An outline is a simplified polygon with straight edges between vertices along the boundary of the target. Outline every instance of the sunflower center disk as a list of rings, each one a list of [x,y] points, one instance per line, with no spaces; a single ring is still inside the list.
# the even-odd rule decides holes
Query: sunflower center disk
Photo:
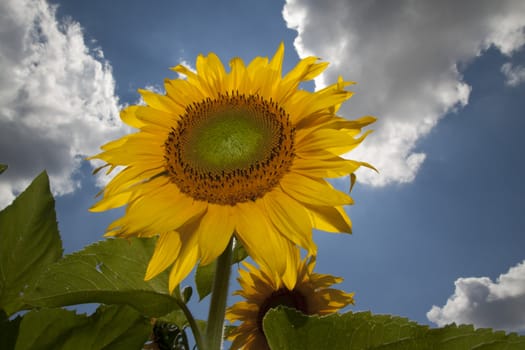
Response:
[[[293,148],[294,130],[285,111],[274,102],[266,100],[257,95],[245,95],[236,93],[220,95],[215,99],[207,99],[187,107],[185,114],[181,116],[177,126],[172,129],[165,143],[165,154],[166,166],[171,179],[182,192],[196,199],[223,205],[231,205],[259,198],[276,186],[291,166],[294,156]]]
[[[304,314],[309,314],[308,307],[306,299],[299,291],[295,290],[290,290],[283,288],[272,293],[260,306],[259,311],[257,317],[258,328],[262,330],[263,328],[263,319],[266,314],[270,309],[280,306],[286,306],[300,311]]]
[[[208,167],[212,170],[219,171],[226,169],[246,168],[255,160],[262,159],[271,149],[272,130],[265,125],[257,125],[257,120],[253,118],[248,111],[238,110],[229,110],[217,114],[202,122],[199,126],[195,127],[187,142],[185,153],[194,162],[194,166]]]

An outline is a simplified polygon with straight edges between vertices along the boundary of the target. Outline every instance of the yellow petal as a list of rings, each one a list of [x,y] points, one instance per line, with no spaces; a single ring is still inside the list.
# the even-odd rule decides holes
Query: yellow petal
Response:
[[[259,79],[261,88],[260,93],[262,96],[275,96],[274,89],[276,85],[280,80],[282,75],[282,63],[284,55],[284,44],[281,42],[274,56],[266,68],[264,73],[257,78]]]
[[[352,226],[351,222],[349,218],[342,207],[320,206],[311,206],[305,205],[308,209],[311,216],[312,223],[315,228],[323,231],[332,232],[341,232],[352,233]]]
[[[298,275],[298,271],[297,267],[299,264],[300,257],[299,252],[299,248],[295,246],[288,244],[287,263],[287,268],[284,275],[282,276],[282,280],[286,288],[290,290],[294,289],[298,280],[297,275]]]
[[[169,278],[169,292],[172,293],[173,291],[188,274],[189,274],[196,264],[198,259],[198,247],[195,235],[190,235],[190,237],[182,237],[182,248],[180,251],[179,255],[175,261],[171,270]]]
[[[233,306],[228,309],[227,313],[225,318],[229,320],[233,321],[244,318],[251,317],[256,317],[258,309],[257,305],[252,304],[245,301],[240,301]]]
[[[176,232],[168,232],[160,235],[153,254],[148,265],[144,280],[149,280],[162,272],[171,265],[172,265],[179,253],[181,246],[181,242],[180,235]]]
[[[177,125],[177,122],[179,118],[178,116],[183,110],[182,108],[169,112],[158,110],[148,106],[139,106],[135,112],[136,117],[142,122],[148,124],[153,124],[161,127],[167,129],[167,133],[173,127]]]
[[[276,93],[276,99],[281,103],[285,103],[290,97],[294,95],[301,82],[313,79],[318,75],[327,67],[328,63],[316,63],[317,59],[316,57],[307,57],[299,62],[290,72],[288,72],[279,85],[279,89]]]
[[[369,130],[365,132],[358,138],[353,140],[357,141],[356,142],[348,144],[349,145],[337,146],[336,147],[329,149],[333,152],[337,154],[342,154],[347,153],[357,147],[367,136],[373,132],[373,130]],[[366,163],[362,163],[363,166]]]
[[[228,77],[226,89],[229,91],[238,91],[241,93],[251,93],[250,89],[251,85],[250,79],[247,73],[243,60],[239,58],[235,58],[230,61],[230,67],[231,71]]]
[[[132,187],[140,183],[144,183],[155,177],[160,177],[164,169],[155,168],[149,169],[141,169],[140,167],[128,166],[114,177],[106,187],[104,190],[104,200],[110,199],[114,196],[119,195],[124,192],[131,192]],[[129,198],[131,201],[131,196]]]
[[[251,80],[259,87],[262,83],[260,82],[260,78],[261,74],[264,74],[264,69],[267,67],[268,63],[268,58],[266,57],[261,57],[259,56],[255,58],[248,64],[247,68],[247,72]]]
[[[325,314],[332,313],[350,304],[354,304],[354,293],[347,293],[343,291],[335,289],[328,288],[323,290],[322,289],[323,299],[328,301],[326,306],[320,311],[321,314]]]
[[[348,86],[349,85],[355,84],[355,82],[348,82],[343,80],[342,76],[338,76],[338,81],[334,84],[328,86],[316,92],[321,94],[334,92],[335,91],[344,91],[344,87]],[[341,103],[339,103],[329,107],[328,110],[332,113],[336,113],[339,109],[341,105]],[[351,91],[347,99],[351,97],[353,94]]]
[[[173,111],[179,111],[180,109],[174,101],[167,96],[158,94],[149,90],[139,89],[138,91],[146,103],[148,105],[156,109],[170,113],[173,113]]]
[[[331,129],[322,129],[307,133],[302,130],[298,130],[296,136],[297,143],[296,148],[297,154],[300,156],[304,154],[314,153],[320,150],[325,150],[340,149],[344,150],[342,153],[360,143],[364,138],[364,134],[362,138],[356,139],[346,133],[347,132]]]
[[[138,106],[129,106],[125,108],[120,112],[120,114],[121,120],[125,123],[133,127],[138,128],[139,128],[145,124],[137,118],[135,113],[136,113]]]
[[[96,157],[115,165],[129,165],[138,162],[143,164],[146,163],[152,167],[156,167],[160,164],[164,163],[163,156],[164,154],[163,137],[158,135],[154,135],[142,132],[129,135],[125,138],[124,142],[113,145],[107,145],[107,150]]]
[[[113,150],[111,149],[119,148],[126,143],[128,139],[131,135],[129,135],[109,142],[100,147],[104,151]],[[96,158],[105,160],[105,153],[107,152],[101,152],[101,153],[94,156],[88,158],[88,159],[92,159]]]
[[[341,131],[350,136],[355,137],[361,133],[361,129],[370,123],[369,121],[371,117],[366,117],[356,120],[348,120],[338,116],[332,115],[334,114],[324,112],[320,114],[313,114],[306,117],[301,120],[298,126],[300,133],[299,141],[307,136],[312,132],[319,129],[329,129]]]
[[[330,287],[335,284],[341,283],[343,280],[343,278],[325,274],[314,273],[310,272],[310,278],[311,282],[315,284],[317,288],[326,288]]]
[[[361,163],[353,160],[346,159],[339,157],[332,157],[325,159],[302,159],[297,157],[291,168],[292,171],[300,173],[306,176],[328,178],[332,178],[345,176],[354,172],[361,166]]]
[[[314,93],[315,98],[305,99],[303,104],[299,107],[296,112],[297,114],[306,116],[322,112],[329,113],[332,106],[341,104],[352,96],[351,92],[342,90],[344,91],[336,91],[318,92]]]
[[[204,57],[199,55],[197,59],[196,64],[197,71],[199,76],[204,78],[212,93],[212,91],[219,92],[223,90],[223,83],[226,73],[223,65],[219,58],[214,53],[210,53],[207,57]]]
[[[279,190],[275,190],[263,197],[263,202],[269,218],[276,230],[289,239],[300,246],[308,250],[309,254],[315,254],[317,249],[315,244],[312,239],[312,227],[308,213],[303,206]]]
[[[290,71],[283,77],[283,82],[285,83],[289,81],[295,81],[299,82],[311,80],[320,74],[325,70],[329,63],[325,62],[317,63],[318,59],[319,58],[311,56],[303,59]]]
[[[178,105],[181,110],[180,115],[184,114],[185,108],[195,102],[201,101],[205,98],[206,94],[200,87],[200,85],[193,84],[186,80],[176,79],[178,80],[165,80],[165,88],[167,93],[174,101]]]
[[[125,216],[116,221],[110,226],[109,230],[118,229],[122,231],[132,231],[130,233],[143,231],[161,233],[176,230],[182,225],[197,217],[201,216],[206,209],[207,204],[203,202],[193,200],[192,198],[180,193],[176,187],[166,179],[157,178],[141,186],[142,193],[131,201],[127,208]]]
[[[281,180],[280,185],[282,190],[294,199],[306,204],[312,205],[333,206],[339,206],[353,203],[352,199],[346,194],[335,189],[324,180],[318,180],[295,173],[285,175]]]
[[[109,197],[105,197],[90,208],[89,211],[94,212],[101,212],[107,210],[117,208],[125,205],[129,202],[131,195],[129,191],[124,193],[120,193],[116,195]]]
[[[265,265],[273,274],[275,279],[285,274],[287,262],[286,254],[290,251],[288,239],[282,237],[279,233],[272,229],[266,215],[260,208],[263,203],[253,202],[246,202],[236,205],[237,221],[236,230],[237,236],[247,251],[254,261],[261,265]]]
[[[281,76],[283,57],[284,59],[284,44],[285,43],[281,42],[269,65],[269,68],[277,72],[279,76]]]
[[[176,72],[186,76],[188,80],[192,83],[199,84],[200,86],[201,77],[197,74],[185,66],[180,64],[178,65],[170,68],[171,70],[176,71]]]
[[[200,248],[201,264],[206,265],[210,263],[218,257],[225,249],[232,235],[235,225],[235,221],[232,215],[230,206],[225,206],[210,204],[209,203],[207,212],[200,221],[200,225],[195,233],[198,237],[198,243]]]

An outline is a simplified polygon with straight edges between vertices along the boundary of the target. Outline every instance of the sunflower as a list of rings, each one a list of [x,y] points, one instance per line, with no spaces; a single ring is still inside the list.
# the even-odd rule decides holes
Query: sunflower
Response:
[[[128,237],[133,236],[145,237],[158,236],[156,247],[147,269],[145,279],[150,279],[171,266],[169,289],[173,290],[198,262],[203,265],[210,263],[222,253],[234,234],[256,262],[267,267],[291,289],[295,282],[295,271],[287,267],[294,248],[301,246],[311,255],[317,253],[312,237],[312,228],[333,232],[351,232],[351,224],[342,206],[353,203],[350,196],[333,188],[325,179],[351,174],[364,163],[343,158],[339,156],[357,146],[367,134],[360,135],[362,128],[375,120],[372,116],[350,121],[336,115],[339,106],[353,94],[344,87],[352,83],[341,80],[317,92],[310,92],[298,88],[301,82],[311,80],[322,72],[327,65],[314,57],[303,58],[287,75],[281,76],[284,47],[282,43],[272,59],[257,57],[246,66],[240,58],[231,59],[229,73],[216,55],[197,56],[195,72],[180,64],[172,69],[186,78],[165,79],[165,95],[139,89],[145,104],[126,107],[121,113],[121,119],[138,131],[102,146],[102,152],[92,157],[104,161],[109,173],[117,167],[124,168],[105,186],[102,199],[92,207],[91,211],[102,211],[127,205],[125,214],[108,226],[106,236]]]
[[[265,268],[257,269],[248,263],[242,262],[248,270],[239,270],[239,283],[242,289],[234,293],[246,299],[235,304],[226,311],[226,319],[232,322],[241,321],[242,323],[228,334],[228,339],[232,341],[231,349],[260,350],[269,349],[263,330],[262,324],[265,314],[272,308],[282,305],[296,309],[307,315],[324,315],[333,313],[350,304],[354,304],[353,293],[348,293],[329,287],[342,281],[342,278],[336,277],[326,274],[320,274],[312,272],[315,266],[315,256],[301,260],[297,257],[293,267],[297,272],[294,288],[288,288],[282,279],[274,279],[271,272]]]

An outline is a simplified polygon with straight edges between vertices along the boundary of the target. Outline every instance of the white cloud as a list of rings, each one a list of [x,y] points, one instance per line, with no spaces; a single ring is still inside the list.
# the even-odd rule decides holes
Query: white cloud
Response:
[[[371,162],[381,171],[379,175],[369,171],[360,171],[358,177],[361,181],[378,186],[412,181],[425,158],[425,153],[415,151],[416,143],[431,130],[444,115],[467,104],[471,88],[464,81],[457,68],[458,64],[471,61],[489,47],[494,46],[506,55],[510,55],[524,44],[525,2],[519,0],[497,1],[413,1],[405,0],[381,2],[374,1],[340,0],[321,1],[309,0],[287,0],[283,12],[283,16],[289,27],[298,31],[294,46],[301,57],[311,55],[318,56],[331,63],[326,72],[316,80],[316,88],[336,81],[338,75],[359,82],[353,89],[356,93],[353,99],[343,106],[341,114],[350,118],[372,114],[380,119],[372,128],[377,130],[350,156]]]
[[[0,207],[5,206],[43,169],[47,169],[54,194],[70,193],[81,185],[75,179],[75,174],[85,156],[98,153],[100,145],[122,133],[123,128],[118,115],[118,100],[114,93],[115,85],[110,65],[104,60],[101,49],[90,50],[86,45],[80,25],[72,20],[58,22],[54,7],[41,0],[2,0],[0,7],[0,163],[8,163],[9,169],[0,177]]]
[[[489,277],[478,277],[460,278],[455,281],[455,291],[443,307],[434,306],[427,314],[428,319],[440,326],[455,322],[459,324],[473,324],[477,327],[487,327],[510,331],[525,331],[525,260],[514,267],[510,268],[508,272],[499,276],[496,282],[492,282]]]
[[[502,65],[501,70],[504,75],[506,79],[506,84],[510,86],[516,86],[524,82],[525,82],[525,67],[521,66],[514,66],[510,63],[506,63]]]

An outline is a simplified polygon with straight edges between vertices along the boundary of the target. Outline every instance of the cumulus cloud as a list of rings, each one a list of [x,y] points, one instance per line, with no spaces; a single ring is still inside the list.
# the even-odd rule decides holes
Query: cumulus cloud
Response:
[[[455,322],[459,324],[473,324],[477,327],[487,327],[510,331],[525,331],[525,260],[514,267],[510,268],[508,272],[499,276],[496,282],[487,277],[478,277],[460,278],[455,281],[455,291],[443,307],[434,306],[427,314],[428,319],[440,326]]]
[[[0,77],[0,163],[7,163],[10,167],[0,178],[0,208],[6,205],[41,171],[46,168],[51,179],[52,190],[56,194],[70,193],[81,185],[75,179],[75,174],[85,156],[97,153],[100,145],[122,133],[123,128],[118,117],[118,100],[115,94],[115,84],[110,66],[104,59],[101,49],[89,49],[86,45],[80,25],[72,20],[57,21],[55,9],[44,0],[2,0],[0,4],[0,66],[1,72]]]
[[[383,2],[379,1],[333,0],[326,1],[304,0],[287,0],[283,10],[283,16],[288,26],[299,33],[293,44],[301,57],[314,55],[332,63],[326,72],[315,81],[317,89],[335,81],[339,75],[359,83],[352,89],[357,93],[353,99],[343,106],[341,114],[352,118],[369,114],[379,117],[379,122],[373,127],[376,131],[350,156],[373,163],[380,171],[380,175],[367,171],[360,172],[357,178],[367,183],[378,186],[412,181],[425,158],[425,153],[415,150],[416,143],[431,130],[443,116],[467,104],[471,88],[462,77],[457,65],[469,62],[492,46],[509,57],[525,43],[525,2],[520,0],[490,1],[414,1],[404,0]]]
[[[506,79],[506,84],[510,86],[516,86],[524,82],[525,82],[525,67],[521,66],[514,66],[510,63],[504,63],[506,64],[502,65],[501,70],[504,75]]]

